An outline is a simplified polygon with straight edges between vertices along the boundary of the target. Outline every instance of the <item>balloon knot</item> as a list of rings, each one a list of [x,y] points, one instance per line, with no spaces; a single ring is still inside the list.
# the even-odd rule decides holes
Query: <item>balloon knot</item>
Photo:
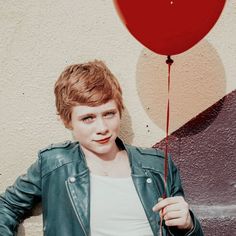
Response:
[[[167,56],[167,58],[166,62],[168,65],[172,65],[173,61],[174,62],[171,57],[172,56]]]

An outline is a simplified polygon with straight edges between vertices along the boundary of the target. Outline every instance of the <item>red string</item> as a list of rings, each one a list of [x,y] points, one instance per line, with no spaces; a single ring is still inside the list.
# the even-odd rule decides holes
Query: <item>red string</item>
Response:
[[[170,114],[170,78],[171,66],[173,62],[173,61],[170,56],[168,56],[166,62],[168,65],[168,95],[167,102],[166,119],[166,130],[165,147],[165,153],[164,170],[164,192],[162,197],[164,200],[167,196],[167,187],[168,169],[168,140],[169,132]],[[163,216],[162,218],[163,212],[163,208],[161,212],[160,225],[160,236],[162,236],[162,232]]]
[[[165,192],[163,196],[163,198],[166,198],[167,196],[167,187],[168,169],[168,140],[169,132],[170,114],[170,80],[171,66],[173,62],[169,55],[166,61],[166,62],[168,65],[168,94],[167,103],[166,120],[166,130],[165,147],[165,155],[164,172],[165,190]]]

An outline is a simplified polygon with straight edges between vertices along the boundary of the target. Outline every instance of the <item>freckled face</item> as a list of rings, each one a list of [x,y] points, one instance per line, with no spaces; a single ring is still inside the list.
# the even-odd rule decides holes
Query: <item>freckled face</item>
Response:
[[[115,101],[111,100],[106,103],[98,106],[93,107],[84,105],[80,105],[73,107],[72,112],[71,121],[70,125],[71,125],[73,135],[76,140],[79,141],[82,148],[87,154],[91,154],[99,156],[109,155],[109,153],[112,153],[116,147],[115,139],[116,139],[119,133],[120,125],[120,115]]]

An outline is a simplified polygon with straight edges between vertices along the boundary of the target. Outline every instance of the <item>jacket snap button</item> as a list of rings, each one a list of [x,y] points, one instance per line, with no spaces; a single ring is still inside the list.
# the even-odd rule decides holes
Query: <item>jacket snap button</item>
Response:
[[[146,182],[148,183],[152,183],[152,179],[151,178],[147,178]]]
[[[69,179],[70,183],[74,183],[76,181],[75,177],[70,177]]]

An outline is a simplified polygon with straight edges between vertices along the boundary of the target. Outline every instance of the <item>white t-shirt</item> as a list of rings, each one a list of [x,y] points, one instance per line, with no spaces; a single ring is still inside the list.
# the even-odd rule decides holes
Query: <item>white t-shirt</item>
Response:
[[[91,236],[153,236],[151,228],[147,218],[140,200],[136,191],[131,177],[123,178],[114,178],[105,176],[101,176],[90,174],[91,188],[90,216]]]

